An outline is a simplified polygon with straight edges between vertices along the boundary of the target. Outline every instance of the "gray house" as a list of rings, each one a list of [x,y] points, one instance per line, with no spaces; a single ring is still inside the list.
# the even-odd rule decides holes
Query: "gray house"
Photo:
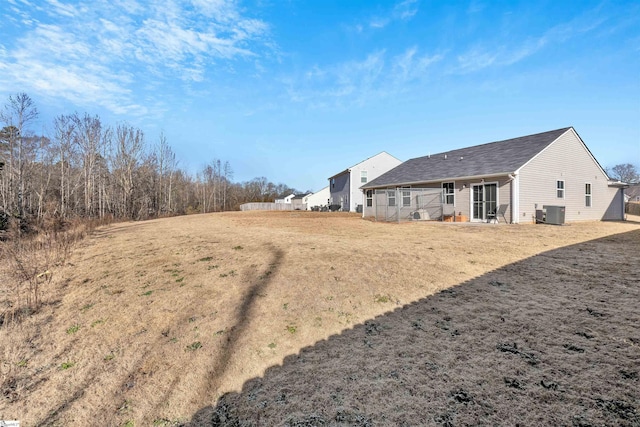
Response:
[[[362,186],[365,197],[364,217],[376,217],[382,205],[389,209],[389,204],[396,208],[399,216],[414,215],[426,199],[436,200],[442,207],[439,215],[477,222],[493,219],[509,223],[530,222],[535,220],[536,211],[546,206],[564,206],[565,221],[594,220],[624,220],[624,183],[611,181],[572,126],[562,129],[459,149],[409,160]]]
[[[329,178],[329,205],[339,205],[340,210],[355,212],[358,206],[363,204],[362,192],[359,189],[361,185],[379,176],[402,163],[400,160],[385,152],[381,152],[358,163],[330,177]]]

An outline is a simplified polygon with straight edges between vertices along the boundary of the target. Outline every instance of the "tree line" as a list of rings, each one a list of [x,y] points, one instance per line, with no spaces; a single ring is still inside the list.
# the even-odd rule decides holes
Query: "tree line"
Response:
[[[50,218],[62,220],[77,219],[128,219],[139,220],[166,216],[237,210],[242,203],[253,201],[271,201],[297,191],[283,184],[273,184],[263,176],[241,183],[233,183],[233,171],[229,162],[214,158],[196,173],[191,174],[180,168],[179,162],[165,135],[161,133],[157,141],[149,143],[142,130],[126,123],[109,126],[102,121],[99,116],[86,113],[61,114],[54,118],[49,135],[37,134],[32,128],[40,115],[34,102],[25,92],[10,96],[0,112],[0,229],[7,229],[12,221],[24,226]]]

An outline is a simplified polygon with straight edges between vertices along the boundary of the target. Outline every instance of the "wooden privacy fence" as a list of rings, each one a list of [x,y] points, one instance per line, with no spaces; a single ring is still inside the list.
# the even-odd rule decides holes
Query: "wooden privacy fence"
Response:
[[[268,211],[285,211],[302,210],[306,210],[306,204],[279,203],[257,202],[253,202],[240,205],[240,211],[253,211],[257,210]]]
[[[625,211],[627,214],[636,215],[640,216],[640,202],[627,202]]]

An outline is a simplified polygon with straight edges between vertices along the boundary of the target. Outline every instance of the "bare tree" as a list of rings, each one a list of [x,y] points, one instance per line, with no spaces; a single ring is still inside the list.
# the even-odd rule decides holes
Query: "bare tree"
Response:
[[[227,201],[227,193],[229,186],[229,184],[233,176],[233,172],[229,162],[225,161],[222,172],[222,210],[228,210]]]
[[[628,163],[624,164],[619,164],[614,166],[609,170],[606,171],[610,177],[626,183],[638,183],[640,180],[640,176],[636,168],[633,164]]]
[[[75,128],[74,141],[79,151],[81,158],[81,162],[83,177],[84,201],[84,214],[88,217],[92,217],[96,216],[96,165],[100,152],[100,145],[103,140],[103,133],[101,119],[97,116],[91,116],[85,113],[85,115],[81,117],[76,114],[72,116]]]
[[[69,200],[72,194],[72,189],[75,191],[71,184],[72,182],[71,173],[76,152],[74,142],[74,135],[76,130],[74,118],[68,115],[60,115],[54,119],[54,148],[57,153],[57,158],[59,170],[59,202],[58,207],[60,215],[63,219],[67,217],[69,206]]]
[[[140,163],[144,145],[144,139],[142,131],[125,124],[119,124],[116,129],[114,154],[112,160],[113,168],[113,172],[120,191],[119,204],[120,212],[120,216],[128,218],[134,218],[134,207],[133,192],[135,184],[134,180],[136,169]]]
[[[34,141],[28,138],[28,125],[38,117],[38,111],[32,99],[25,93],[19,93],[14,96],[9,96],[8,102],[0,113],[0,121],[6,125],[3,129],[3,139],[8,144],[7,175],[8,179],[7,186],[7,204],[4,209],[14,211],[20,218],[24,219],[26,207],[26,192],[27,188],[25,170],[33,151],[31,145]]]
[[[49,138],[41,136],[38,139],[38,143],[35,161],[31,163],[31,167],[28,172],[29,175],[33,181],[31,184],[33,187],[35,195],[37,199],[37,203],[35,210],[36,217],[40,220],[44,217],[46,209],[47,197],[51,190],[51,184],[53,173],[54,158],[55,154],[51,147],[51,142]],[[34,206],[31,204],[30,208],[33,212]]]
[[[158,182],[158,193],[157,197],[158,203],[158,215],[168,214],[172,212],[172,191],[173,177],[177,164],[175,155],[168,143],[163,131],[160,135],[155,157],[157,162]]]
[[[54,119],[51,140],[44,135],[37,136],[29,129],[39,114],[32,101],[25,93],[10,97],[0,114],[0,228],[7,226],[9,217],[18,217],[27,224],[32,219],[45,219],[49,216],[63,219],[71,217],[92,218],[109,215],[119,218],[141,219],[156,216],[202,212],[216,212],[239,208],[240,204],[250,201],[272,201],[293,191],[284,184],[275,185],[263,176],[241,184],[233,183],[233,171],[229,162],[214,158],[195,177],[178,168],[178,161],[165,135],[161,132],[158,144],[150,149],[146,146],[143,131],[123,123],[114,128],[104,125],[97,115],[83,114],[59,115]]]

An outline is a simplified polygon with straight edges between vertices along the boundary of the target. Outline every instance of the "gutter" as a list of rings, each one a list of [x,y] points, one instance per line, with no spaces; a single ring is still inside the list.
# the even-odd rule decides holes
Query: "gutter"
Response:
[[[610,187],[619,188],[626,189],[624,188],[628,188],[632,185],[621,181],[615,181],[609,180],[608,185]]]
[[[479,179],[498,176],[509,176],[516,173],[514,172],[503,172],[501,173],[495,173],[478,175],[455,177],[448,177],[429,180],[425,180],[408,182],[397,183],[381,184],[375,184],[374,180],[371,184],[366,184],[360,187],[361,190],[385,188],[392,188],[410,185],[438,183],[446,181],[455,181],[468,180]]]

